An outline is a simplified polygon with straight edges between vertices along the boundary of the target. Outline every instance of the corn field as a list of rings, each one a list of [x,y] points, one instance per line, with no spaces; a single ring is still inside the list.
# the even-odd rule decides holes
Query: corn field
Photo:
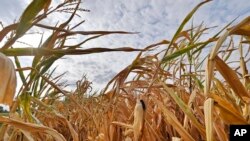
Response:
[[[80,46],[89,41],[111,34],[137,34],[132,32],[122,31],[78,31],[72,30],[84,23],[82,22],[76,25],[69,24],[79,12],[88,12],[88,10],[80,8],[81,0],[67,0],[59,4],[55,8],[50,8],[51,0],[34,0],[27,6],[18,22],[4,27],[0,32],[0,42],[5,41],[0,50],[0,103],[9,104],[10,112],[0,114],[0,140],[7,141],[200,141],[204,140],[211,141],[229,141],[229,124],[250,124],[249,118],[250,114],[250,80],[248,70],[250,56],[249,52],[250,48],[250,16],[243,19],[237,24],[234,20],[208,39],[202,37],[215,27],[207,27],[203,24],[188,26],[195,12],[211,1],[207,0],[200,3],[189,12],[180,24],[173,37],[147,46],[143,49],[138,49],[134,47],[108,48],[94,48],[84,49]],[[139,52],[131,64],[117,74],[100,93],[90,94],[91,85],[86,76],[76,82],[77,87],[73,92],[65,91],[65,84],[58,82],[64,75],[53,76],[54,69],[50,66],[57,60],[66,55],[81,55],[99,53],[103,52]],[[50,36],[36,48],[13,48],[12,45],[33,27],[52,31]],[[46,19],[48,15],[58,11],[63,15],[65,10],[70,15],[68,19],[55,26],[42,24],[42,20]],[[19,56],[34,56],[31,67],[22,67],[19,60]],[[71,46],[65,44],[66,40],[73,36],[86,36],[90,37]],[[15,91],[16,77],[21,77],[22,87]],[[154,54],[149,54],[150,51],[159,51]],[[7,56],[14,58],[13,63]],[[159,50],[160,46],[164,46],[164,50]],[[212,52],[206,52],[209,48]],[[29,74],[25,75],[26,70]]]

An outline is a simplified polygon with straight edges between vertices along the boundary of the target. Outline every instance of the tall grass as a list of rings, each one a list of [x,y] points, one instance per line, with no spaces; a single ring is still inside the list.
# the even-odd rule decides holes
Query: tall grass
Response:
[[[195,13],[201,6],[210,1],[205,1],[197,5],[185,18],[171,40],[166,40],[148,46],[141,50],[132,48],[125,48],[111,49],[105,48],[79,49],[81,45],[90,40],[109,34],[131,34],[130,32],[116,31],[112,32],[104,31],[91,32],[81,31],[73,31],[69,24],[77,13],[83,11],[79,6],[82,1],[65,1],[53,9],[48,9],[50,1],[37,0],[37,3],[33,2],[27,7],[18,23],[5,27],[0,33],[0,39],[6,38],[10,31],[11,35],[0,51],[4,54],[15,57],[16,68],[24,86],[19,90],[17,98],[11,105],[9,116],[0,116],[1,127],[0,136],[1,140],[59,140],[57,141],[68,140],[80,141],[84,140],[101,141],[131,141],[185,140],[189,141],[204,140],[212,141],[217,140],[224,141],[228,140],[229,124],[249,124],[249,76],[247,66],[249,59],[249,31],[250,17],[233,26],[230,23],[209,39],[202,40],[204,34],[211,30],[202,24],[197,26],[192,25],[189,29],[185,30],[186,25]],[[141,51],[133,62],[114,77],[99,95],[90,96],[88,89],[92,88],[89,82],[85,77],[77,82],[77,89],[73,92],[64,91],[64,84],[59,84],[58,80],[64,76],[52,77],[51,67],[54,62],[65,55],[98,53],[107,51]],[[14,43],[33,26],[49,29],[53,31],[50,37],[37,48],[10,48]],[[61,10],[70,5],[75,7],[67,12],[72,13],[69,19],[55,27],[39,24],[42,20],[55,11]],[[93,35],[86,40],[68,47],[65,42],[71,35]],[[18,56],[34,56],[32,66],[25,68],[21,67]],[[167,48],[153,55],[146,55],[146,51],[156,49],[161,45],[167,45]],[[241,59],[233,67],[229,66],[231,58],[237,57]],[[212,46],[212,50],[205,59],[201,57],[204,53],[204,49]],[[24,75],[24,70],[30,70],[29,76]],[[35,15],[28,15],[31,11]],[[241,40],[234,39],[240,36]],[[38,4],[40,8],[34,9]],[[129,79],[130,74],[133,78]]]

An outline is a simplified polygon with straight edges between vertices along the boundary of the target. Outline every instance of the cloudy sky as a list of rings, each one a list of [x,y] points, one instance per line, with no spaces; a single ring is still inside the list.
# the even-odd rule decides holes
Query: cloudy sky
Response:
[[[84,47],[94,47],[99,46],[112,48],[116,47],[129,46],[136,48],[142,48],[146,46],[160,41],[165,39],[170,40],[182,20],[192,8],[198,4],[202,0],[84,0],[82,6],[82,7],[91,11],[91,12],[82,14],[81,17],[87,21],[78,29],[87,31],[96,30],[121,30],[141,33],[134,35],[110,35],[90,42],[84,45]],[[68,72],[65,76],[70,84],[73,84],[80,79],[82,75],[86,74],[89,80],[92,81],[95,89],[100,89],[117,73],[130,64],[135,57],[137,53],[104,53],[102,54],[96,54],[81,56],[67,56],[56,62],[54,66],[58,66],[57,73]],[[250,5],[249,0],[215,0],[203,6],[195,15],[193,19],[195,25],[199,25],[203,20],[207,27],[218,26],[217,31],[238,16],[240,20],[250,15]],[[0,11],[0,20],[5,26],[11,23],[15,20],[18,20],[23,10],[31,0],[1,0]],[[38,44],[39,40],[35,40],[32,36],[27,36],[22,39],[35,46]],[[30,58],[22,58],[23,64],[25,66],[30,64]],[[56,21],[61,19],[54,18],[52,19]],[[78,38],[80,41],[81,37]]]

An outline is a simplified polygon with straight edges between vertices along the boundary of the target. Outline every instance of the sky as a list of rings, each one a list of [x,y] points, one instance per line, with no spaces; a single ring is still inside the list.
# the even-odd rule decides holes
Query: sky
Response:
[[[151,44],[156,43],[165,39],[170,40],[177,28],[185,17],[201,0],[83,0],[82,7],[91,11],[89,12],[83,13],[80,19],[86,19],[85,23],[77,30],[89,31],[96,30],[109,30],[107,31],[120,30],[134,32],[139,32],[139,34],[131,35],[109,35],[105,37],[91,41],[84,45],[83,48],[96,47],[106,47],[111,48],[127,46],[138,48],[143,48]],[[93,82],[93,86],[95,90],[103,88],[108,81],[124,68],[131,63],[134,58],[136,57],[137,53],[109,53],[95,54],[80,56],[67,56],[57,61],[54,65],[57,69],[56,73],[60,74],[66,71],[64,78],[70,84],[72,89],[77,80],[81,79],[82,75],[87,75],[88,80]],[[214,0],[201,7],[196,13],[193,18],[194,25],[198,25],[202,22],[208,27],[215,26],[219,27],[210,32],[212,33],[218,30],[237,17],[241,20],[250,15],[250,4],[249,0]],[[0,21],[6,26],[18,20],[22,12],[31,0],[1,0],[0,11]],[[25,41],[32,45],[37,46],[39,42],[39,38],[35,39],[31,34],[22,38]],[[23,66],[29,66],[31,58],[27,57],[22,57],[21,60]],[[64,18],[63,16],[58,16],[57,18],[51,17],[52,21],[56,22]],[[77,37],[76,42],[85,38],[83,37]],[[55,3],[60,2],[60,0],[51,0]]]

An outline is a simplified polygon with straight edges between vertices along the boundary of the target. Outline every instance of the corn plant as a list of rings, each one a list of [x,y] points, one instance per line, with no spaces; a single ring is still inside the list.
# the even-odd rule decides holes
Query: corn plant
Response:
[[[203,38],[205,33],[216,27],[206,27],[204,22],[197,26],[191,24],[187,27],[195,12],[210,0],[199,3],[184,19],[171,39],[158,42],[141,49],[124,47],[112,49],[108,48],[98,48],[82,49],[81,45],[90,40],[111,34],[132,34],[131,32],[117,31],[74,31],[73,29],[83,23],[72,26],[68,25],[79,12],[87,11],[80,8],[81,1],[65,1],[54,8],[50,8],[50,1],[37,0],[32,2],[23,13],[18,23],[7,26],[0,33],[0,41],[10,35],[0,51],[7,56],[14,56],[16,69],[23,85],[11,106],[8,116],[0,116],[1,127],[0,136],[2,140],[18,140],[22,141],[31,140],[65,140],[82,141],[86,140],[95,141],[141,141],[162,141],[169,140],[178,141],[182,140],[187,141],[205,140],[212,141],[224,141],[229,140],[229,124],[249,124],[249,77],[247,65],[250,59],[249,52],[249,31],[250,17],[245,18],[237,24],[231,22],[209,38]],[[75,55],[105,52],[110,51],[139,51],[137,56],[130,65],[123,69],[113,78],[109,82],[102,92],[92,95],[88,91],[91,87],[91,83],[84,77],[76,83],[77,87],[72,93],[64,90],[65,83],[58,83],[63,74],[56,77],[52,75],[55,70],[51,67],[55,61],[66,55]],[[49,37],[36,48],[16,48],[12,45],[21,37],[34,26],[53,31]],[[71,15],[66,21],[55,26],[44,25],[40,22],[53,12],[66,10]],[[65,41],[73,35],[90,36],[89,38],[79,43],[69,46]],[[32,66],[23,68],[19,60],[18,56],[34,56]],[[147,51],[157,50],[161,46],[167,46],[164,50],[149,55]],[[230,66],[235,57],[240,59]],[[28,75],[23,75],[26,70],[30,70]],[[206,51],[211,47],[211,52]],[[13,73],[13,69],[7,73]],[[7,93],[0,95],[7,96]],[[73,9],[67,6],[75,7]]]

